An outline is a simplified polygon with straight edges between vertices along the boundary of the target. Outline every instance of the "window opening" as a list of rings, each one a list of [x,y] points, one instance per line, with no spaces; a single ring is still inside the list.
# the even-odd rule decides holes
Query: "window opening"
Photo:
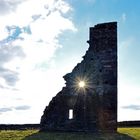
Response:
[[[69,109],[69,119],[73,119],[73,109]]]

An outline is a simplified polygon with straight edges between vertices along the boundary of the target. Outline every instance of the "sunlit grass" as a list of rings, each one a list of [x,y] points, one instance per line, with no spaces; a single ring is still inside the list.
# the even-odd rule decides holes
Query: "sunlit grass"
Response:
[[[15,130],[11,131],[11,130],[6,131],[4,130],[0,131],[0,140],[140,140],[140,128],[118,128],[118,133],[116,134],[97,134],[89,133],[91,134],[85,133],[61,133],[55,132],[57,133],[45,132],[40,132],[37,130]]]
[[[136,140],[140,140],[140,128],[130,127],[132,128],[118,128],[118,132],[129,135],[130,136],[136,139]]]
[[[24,138],[28,136],[38,132],[38,130],[20,130],[22,131],[18,130],[1,130],[0,133],[0,140],[24,140]]]

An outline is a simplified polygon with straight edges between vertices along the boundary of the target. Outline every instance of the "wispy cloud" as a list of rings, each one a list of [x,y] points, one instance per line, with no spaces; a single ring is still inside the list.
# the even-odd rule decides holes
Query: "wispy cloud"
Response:
[[[121,15],[121,19],[124,24],[126,21],[126,13],[124,13]]]
[[[35,70],[37,65],[41,66],[40,64],[44,63],[49,63],[50,59],[55,55],[56,50],[63,46],[59,42],[58,36],[63,33],[63,31],[67,30],[76,31],[76,29],[73,24],[71,20],[67,17],[67,13],[72,9],[69,4],[63,0],[58,0],[46,1],[42,0],[38,1],[30,0],[26,1],[18,0],[9,1],[5,0],[0,1],[3,6],[2,12],[8,14],[5,16],[1,15],[0,20],[1,18],[1,24],[0,28],[3,32],[0,35],[0,63],[2,64],[0,68],[0,77],[3,78],[8,86],[15,86],[16,82],[21,79],[22,75],[26,75],[30,71]],[[25,11],[26,8],[26,13]]]
[[[0,77],[3,78],[7,85],[12,86],[16,85],[15,84],[18,80],[18,72],[15,70],[10,69],[12,68],[7,68],[6,66],[6,62],[7,63],[11,61],[11,59],[17,58],[19,59],[24,57],[24,52],[23,52],[21,47],[17,46],[11,46],[10,44],[6,45],[4,44],[0,44]],[[2,82],[1,80],[1,84],[3,84]],[[4,88],[4,85],[3,86]]]
[[[14,107],[14,109],[19,110],[27,110],[31,108],[32,107],[25,105],[20,106]]]
[[[0,15],[10,14],[8,13],[16,11],[17,6],[23,2],[27,0],[22,1],[24,0],[11,0],[13,1],[9,0],[0,0]]]
[[[4,9],[0,9],[1,13],[3,12],[3,14],[0,14],[0,75],[0,96],[1,100],[0,105],[12,109],[12,111],[2,112],[0,118],[1,123],[7,122],[11,124],[11,117],[13,122],[20,123],[22,118],[22,122],[28,122],[33,123],[38,121],[43,110],[46,105],[46,99],[49,102],[54,94],[56,94],[62,87],[64,83],[62,77],[67,68],[55,68],[55,54],[58,49],[63,47],[60,41],[60,37],[65,31],[69,31],[74,32],[77,30],[74,25],[72,19],[70,12],[72,11],[72,7],[64,0],[15,0],[11,1],[9,0],[2,0]],[[31,120],[30,119],[33,114],[36,114],[35,119]],[[29,111],[31,113],[25,113],[23,110]],[[50,92],[50,94],[46,94],[46,90]],[[14,2],[10,5],[9,4],[10,2]],[[40,97],[40,102],[37,101]],[[15,100],[19,98],[22,100]],[[54,89],[54,84],[56,85]],[[19,90],[12,90],[17,89]],[[38,102],[38,104],[35,103]]]
[[[15,83],[18,79],[18,73],[15,72],[7,69],[1,68],[0,69],[0,75],[6,82],[9,86],[15,85]]]
[[[140,110],[140,105],[129,105],[127,106],[122,106],[123,109],[127,109],[136,110]]]
[[[8,108],[6,107],[4,108],[0,108],[0,113],[2,113],[12,111],[12,108]]]
[[[0,113],[1,113],[9,112],[14,110],[21,111],[28,110],[32,107],[31,106],[25,105],[22,105],[18,106],[4,107],[0,108]]]

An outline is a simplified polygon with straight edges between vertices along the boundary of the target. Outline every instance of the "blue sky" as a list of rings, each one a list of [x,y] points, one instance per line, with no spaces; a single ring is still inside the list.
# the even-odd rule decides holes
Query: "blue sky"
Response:
[[[140,2],[139,0],[74,0],[10,0],[0,0],[0,123],[38,123],[45,107],[51,99],[54,96],[61,90],[65,82],[62,77],[67,73],[71,71],[76,64],[81,61],[83,56],[88,48],[88,44],[86,42],[89,37],[89,27],[93,26],[98,23],[114,21],[118,22],[118,121],[127,120],[140,120],[140,67],[139,62],[140,58],[139,54],[140,50],[140,43],[139,39],[140,33],[140,20],[139,16],[140,10],[139,6]]]

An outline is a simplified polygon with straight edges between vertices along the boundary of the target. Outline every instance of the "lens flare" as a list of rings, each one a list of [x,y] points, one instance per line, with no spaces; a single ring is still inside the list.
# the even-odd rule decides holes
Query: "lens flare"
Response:
[[[94,84],[90,81],[92,81],[88,75],[83,75],[78,73],[75,77],[72,77],[71,81],[72,85],[73,86],[71,86],[73,90],[72,89],[74,95],[75,94],[86,94],[87,92],[90,93],[88,92],[93,92],[94,88]]]
[[[80,81],[79,83],[79,87],[82,88],[86,87],[85,86],[85,82],[84,81]]]

